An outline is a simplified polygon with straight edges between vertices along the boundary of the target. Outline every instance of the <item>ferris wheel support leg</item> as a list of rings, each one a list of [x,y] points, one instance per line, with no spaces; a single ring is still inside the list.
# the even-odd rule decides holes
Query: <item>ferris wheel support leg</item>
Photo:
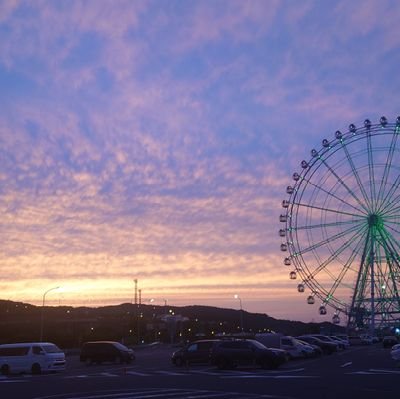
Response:
[[[371,316],[370,331],[370,335],[373,336],[375,335],[375,284],[374,263],[375,259],[374,248],[374,233],[372,233],[371,236],[371,241],[370,262],[371,284]]]
[[[356,303],[357,297],[361,291],[363,293],[362,282],[362,276],[367,255],[368,249],[367,250],[370,234],[370,229],[368,229],[367,237],[365,243],[362,255],[356,283],[353,295],[349,312],[347,331],[351,331],[351,329],[355,327],[356,309]]]

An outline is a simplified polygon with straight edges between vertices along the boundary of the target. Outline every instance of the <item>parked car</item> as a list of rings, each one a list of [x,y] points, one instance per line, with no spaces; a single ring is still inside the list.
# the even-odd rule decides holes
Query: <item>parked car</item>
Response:
[[[268,348],[258,341],[250,339],[245,339],[241,340],[223,340],[215,344],[213,347],[211,355],[211,362],[220,369],[225,369],[247,365],[260,366],[263,368],[277,368],[283,364],[288,360],[288,353],[284,350],[272,348]]]
[[[296,338],[296,339],[300,344],[304,345],[304,348],[307,354],[306,358],[307,357],[314,357],[321,356],[323,353],[322,349],[319,346],[309,343],[306,342]]]
[[[215,343],[220,341],[218,340],[198,340],[184,346],[183,348],[179,349],[173,353],[171,359],[173,363],[177,366],[181,366],[185,364],[200,363],[210,363],[211,357],[211,351]]]
[[[260,333],[255,335],[256,340],[264,345],[268,348],[273,348],[285,350],[287,351],[291,359],[302,358],[306,357],[306,351],[303,346],[296,340],[290,336],[285,336],[279,333]]]
[[[94,363],[110,362],[125,363],[131,363],[135,358],[134,351],[128,348],[122,344],[118,342],[110,341],[91,341],[83,344],[80,355],[80,361],[85,362],[89,364]]]
[[[368,345],[370,345],[374,343],[373,339],[370,335],[366,334],[361,334],[360,337],[363,343],[363,344]]]
[[[372,338],[372,343],[378,343],[380,341],[379,337],[374,335],[375,336],[370,337]]]
[[[308,343],[319,346],[322,350],[324,354],[331,354],[338,351],[336,343],[323,341],[313,336],[309,335],[303,335],[296,338]]]
[[[335,342],[336,342],[340,345],[342,349],[348,349],[346,348],[350,347],[350,343],[347,341],[345,341],[335,336],[329,336],[329,338]]]
[[[364,345],[365,345],[365,341],[359,336],[357,335],[353,335],[355,336],[349,336],[349,342],[351,346]]]
[[[309,352],[305,346],[306,345],[301,344],[298,340],[290,336],[285,336],[281,338],[281,345],[280,349],[286,350],[288,352],[290,359],[295,359],[308,357]]]
[[[39,374],[43,372],[52,372],[65,370],[66,361],[64,352],[53,343],[45,342],[34,342],[30,343],[17,343],[0,345],[0,370],[3,375],[6,375],[12,373],[26,373]]]
[[[390,347],[390,348],[395,345],[399,343],[396,336],[385,336],[382,341],[383,347],[386,348]]]
[[[349,342],[349,336],[346,334],[335,334],[334,336],[346,342]]]
[[[337,350],[344,350],[345,348],[345,346],[343,342],[337,340],[325,335],[319,334],[312,335],[312,336],[321,340],[322,341],[335,344],[337,346]]]
[[[391,350],[390,354],[392,359],[396,361],[400,361],[400,344],[395,344],[391,349]]]

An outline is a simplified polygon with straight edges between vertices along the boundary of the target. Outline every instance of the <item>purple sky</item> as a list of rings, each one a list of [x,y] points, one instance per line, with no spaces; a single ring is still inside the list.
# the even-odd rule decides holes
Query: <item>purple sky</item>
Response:
[[[278,232],[281,203],[293,172],[300,169],[300,161],[310,156],[310,150],[350,123],[361,124],[366,117],[376,122],[382,114],[393,120],[400,111],[398,105],[400,54],[400,7],[398,1],[232,1],[104,1],[34,1],[0,0],[0,247],[1,298],[41,304],[43,292],[55,286],[63,287],[48,294],[47,303],[95,305],[128,302],[133,298],[133,279],[138,278],[144,302],[152,298],[161,305],[165,299],[172,305],[197,304],[239,308],[233,294],[240,294],[245,310],[263,312],[279,318],[322,320],[317,314],[317,306],[306,305],[306,294],[299,294],[282,261]]]

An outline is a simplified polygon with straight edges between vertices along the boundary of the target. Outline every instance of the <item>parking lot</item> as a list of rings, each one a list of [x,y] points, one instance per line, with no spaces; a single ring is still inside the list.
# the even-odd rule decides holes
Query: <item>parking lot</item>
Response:
[[[314,359],[292,360],[276,370],[266,370],[254,367],[241,367],[230,370],[221,370],[209,365],[202,365],[178,367],[171,364],[170,357],[175,348],[165,345],[144,348],[136,351],[136,361],[131,365],[109,363],[89,365],[80,362],[77,353],[67,354],[67,371],[60,373],[35,376],[29,375],[0,376],[0,392],[4,398],[50,399],[63,398],[121,398],[250,398],[262,397],[277,398],[348,398],[363,395],[363,398],[388,397],[393,398],[393,394],[398,392],[400,369],[390,357],[388,349],[384,349],[380,343],[371,346],[353,347],[344,351]]]

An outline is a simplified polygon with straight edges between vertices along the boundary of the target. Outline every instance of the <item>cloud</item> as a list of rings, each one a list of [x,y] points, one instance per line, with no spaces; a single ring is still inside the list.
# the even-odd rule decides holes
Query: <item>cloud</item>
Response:
[[[290,282],[279,251],[278,218],[287,185],[292,184],[292,173],[300,168],[301,159],[309,159],[311,148],[321,148],[321,140],[352,122],[361,123],[366,116],[376,121],[384,112],[391,120],[397,113],[397,24],[394,3],[357,3],[336,2],[334,6],[309,1],[294,7],[291,1],[170,2],[161,6],[157,2],[101,1],[57,2],[2,2],[0,16],[0,79],[6,89],[0,95],[0,148],[1,269],[8,280],[4,282],[5,293],[26,298],[40,297],[44,286],[56,283],[90,288],[92,302],[130,299],[132,286],[127,282],[136,276],[153,297],[159,292],[182,303],[189,298],[234,305],[228,301],[235,287],[249,292],[249,300],[259,307],[264,298],[283,312],[284,296],[295,302],[297,282]],[[380,8],[386,18],[376,18]]]

